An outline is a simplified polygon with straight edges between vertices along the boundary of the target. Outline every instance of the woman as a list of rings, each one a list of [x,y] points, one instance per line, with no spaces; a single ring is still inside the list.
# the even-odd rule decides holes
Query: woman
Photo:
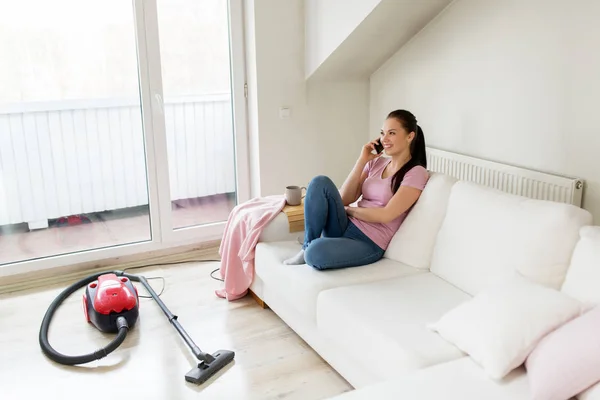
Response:
[[[295,256],[283,262],[288,265],[307,264],[319,270],[367,265],[381,259],[389,243],[411,208],[419,198],[428,180],[425,139],[414,115],[407,110],[395,110],[388,115],[382,128],[380,140],[388,157],[380,157],[384,153],[373,154],[377,141],[369,142],[363,147],[359,158],[340,190],[325,176],[315,177],[308,186],[304,204],[305,212],[305,237],[302,250]],[[357,207],[348,207],[362,195]]]

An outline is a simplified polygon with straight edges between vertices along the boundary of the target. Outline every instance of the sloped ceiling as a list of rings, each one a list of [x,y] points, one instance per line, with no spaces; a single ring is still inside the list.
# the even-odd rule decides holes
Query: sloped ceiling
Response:
[[[367,78],[416,34],[437,16],[445,8],[454,0],[382,0],[321,64],[307,79],[316,80],[324,79],[331,80],[343,80]]]

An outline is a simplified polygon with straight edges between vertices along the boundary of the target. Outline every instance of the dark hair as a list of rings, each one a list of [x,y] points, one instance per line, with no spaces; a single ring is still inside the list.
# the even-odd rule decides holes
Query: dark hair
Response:
[[[388,114],[387,119],[393,118],[399,121],[404,128],[409,132],[415,132],[414,139],[411,141],[409,150],[411,155],[411,159],[395,173],[392,179],[392,192],[396,193],[400,186],[407,172],[414,167],[420,165],[427,169],[426,147],[423,129],[418,125],[416,117],[410,112],[406,110],[395,110]]]

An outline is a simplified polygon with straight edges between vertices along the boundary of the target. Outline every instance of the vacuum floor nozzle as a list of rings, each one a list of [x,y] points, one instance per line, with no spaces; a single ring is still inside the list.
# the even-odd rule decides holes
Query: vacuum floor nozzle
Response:
[[[203,361],[198,364],[198,366],[189,371],[185,376],[185,381],[199,385],[205,382],[233,360],[235,355],[234,351],[224,350],[220,350],[212,354],[214,361],[207,363]]]

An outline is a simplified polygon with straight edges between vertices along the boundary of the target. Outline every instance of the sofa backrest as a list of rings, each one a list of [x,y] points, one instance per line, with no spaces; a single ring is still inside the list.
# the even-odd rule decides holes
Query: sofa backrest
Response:
[[[430,172],[430,177],[419,199],[415,204],[392,239],[385,254],[386,258],[401,262],[419,269],[429,269],[435,241],[445,215],[451,188],[458,181],[449,175],[438,173]]]
[[[582,226],[592,224],[592,216],[588,211],[568,204],[525,198],[466,181],[459,181],[452,187],[444,220],[435,243],[430,271],[473,296],[489,285],[510,277],[516,272],[538,283],[557,289],[561,287]]]
[[[580,229],[580,238],[576,245],[568,271],[561,289],[565,293],[589,305],[594,306],[600,304],[600,226],[586,226]]]

